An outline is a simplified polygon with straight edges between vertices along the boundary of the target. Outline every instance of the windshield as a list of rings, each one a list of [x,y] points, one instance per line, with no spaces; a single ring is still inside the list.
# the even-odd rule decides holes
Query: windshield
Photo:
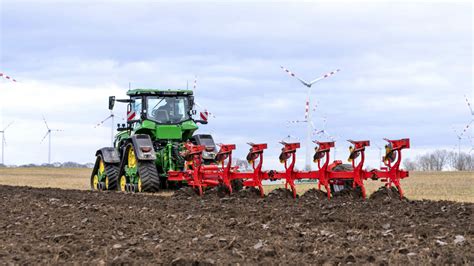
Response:
[[[148,119],[164,124],[176,124],[190,119],[189,112],[189,107],[188,98],[183,96],[163,97],[158,97],[149,96],[147,99],[147,115]]]

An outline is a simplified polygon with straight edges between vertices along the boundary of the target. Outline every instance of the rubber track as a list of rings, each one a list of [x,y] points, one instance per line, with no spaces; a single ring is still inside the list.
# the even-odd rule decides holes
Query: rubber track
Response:
[[[110,177],[109,178],[109,185],[108,190],[117,190],[119,182],[119,166],[116,164],[104,163],[106,176]]]
[[[154,161],[139,161],[138,164],[138,168],[140,178],[141,176],[142,186],[142,191],[145,192],[156,192],[159,190],[160,186],[160,180],[158,172]]]
[[[90,180],[90,186],[91,190],[94,190],[93,183],[93,179],[94,175],[96,175],[98,171],[100,158],[99,156],[96,156],[96,160],[94,166],[94,168],[93,168]]]

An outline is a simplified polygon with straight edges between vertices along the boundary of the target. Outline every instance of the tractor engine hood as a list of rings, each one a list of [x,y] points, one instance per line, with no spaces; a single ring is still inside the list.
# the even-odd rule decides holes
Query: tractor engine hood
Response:
[[[165,124],[157,124],[156,122],[148,120],[144,120],[141,127],[144,129],[148,129],[154,132],[155,138],[159,139],[182,140],[184,136],[183,135],[189,132],[193,132],[198,129],[197,125],[191,120],[178,124],[169,125]]]

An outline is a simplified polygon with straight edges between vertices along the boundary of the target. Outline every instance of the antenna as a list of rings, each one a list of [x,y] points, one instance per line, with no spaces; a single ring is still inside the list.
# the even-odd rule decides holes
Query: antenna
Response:
[[[289,74],[290,76],[295,78],[301,82],[305,86],[308,88],[307,94],[307,98],[305,106],[305,120],[301,121],[297,121],[298,123],[305,122],[307,125],[306,153],[305,166],[306,169],[311,170],[311,143],[311,139],[312,131],[314,130],[314,126],[312,122],[312,113],[310,108],[311,104],[311,89],[312,85],[313,85],[319,81],[329,77],[335,74],[340,71],[340,68],[325,74],[309,82],[306,81],[300,78],[294,73],[288,69],[282,66],[280,66],[282,70]]]
[[[48,143],[49,141],[48,148],[48,164],[51,164],[51,140],[52,132],[54,131],[59,132],[64,130],[60,129],[53,129],[49,128],[48,124],[44,116],[43,115],[43,120],[47,129],[46,133],[42,139],[41,142],[42,144],[45,139],[47,138],[45,137],[49,137]]]
[[[2,165],[5,165],[5,161],[4,160],[5,158],[4,153],[5,155],[4,150],[5,146],[7,145],[5,135],[6,129],[7,129],[15,122],[10,122],[7,126],[0,131],[0,132],[2,135],[2,141],[1,139],[2,145]]]

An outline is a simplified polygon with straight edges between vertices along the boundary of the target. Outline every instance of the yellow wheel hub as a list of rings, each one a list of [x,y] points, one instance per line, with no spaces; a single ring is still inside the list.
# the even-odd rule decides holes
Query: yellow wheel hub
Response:
[[[138,179],[137,189],[138,187],[138,192],[141,192],[142,190],[142,182],[140,176]]]
[[[123,174],[123,176],[121,176],[120,181],[120,190],[123,192],[127,191],[126,190],[126,178]]]
[[[127,164],[129,168],[135,168],[137,166],[137,162],[134,151],[133,147],[130,147],[128,154],[128,164]]]
[[[101,158],[99,165],[99,169],[98,170],[99,174],[100,174],[104,173],[105,169],[105,166],[103,161],[102,160]]]
[[[105,178],[105,187],[108,191],[109,187],[109,179],[107,175]]]
[[[93,186],[94,190],[98,190],[98,186],[99,180],[98,175],[94,175],[93,180]]]

